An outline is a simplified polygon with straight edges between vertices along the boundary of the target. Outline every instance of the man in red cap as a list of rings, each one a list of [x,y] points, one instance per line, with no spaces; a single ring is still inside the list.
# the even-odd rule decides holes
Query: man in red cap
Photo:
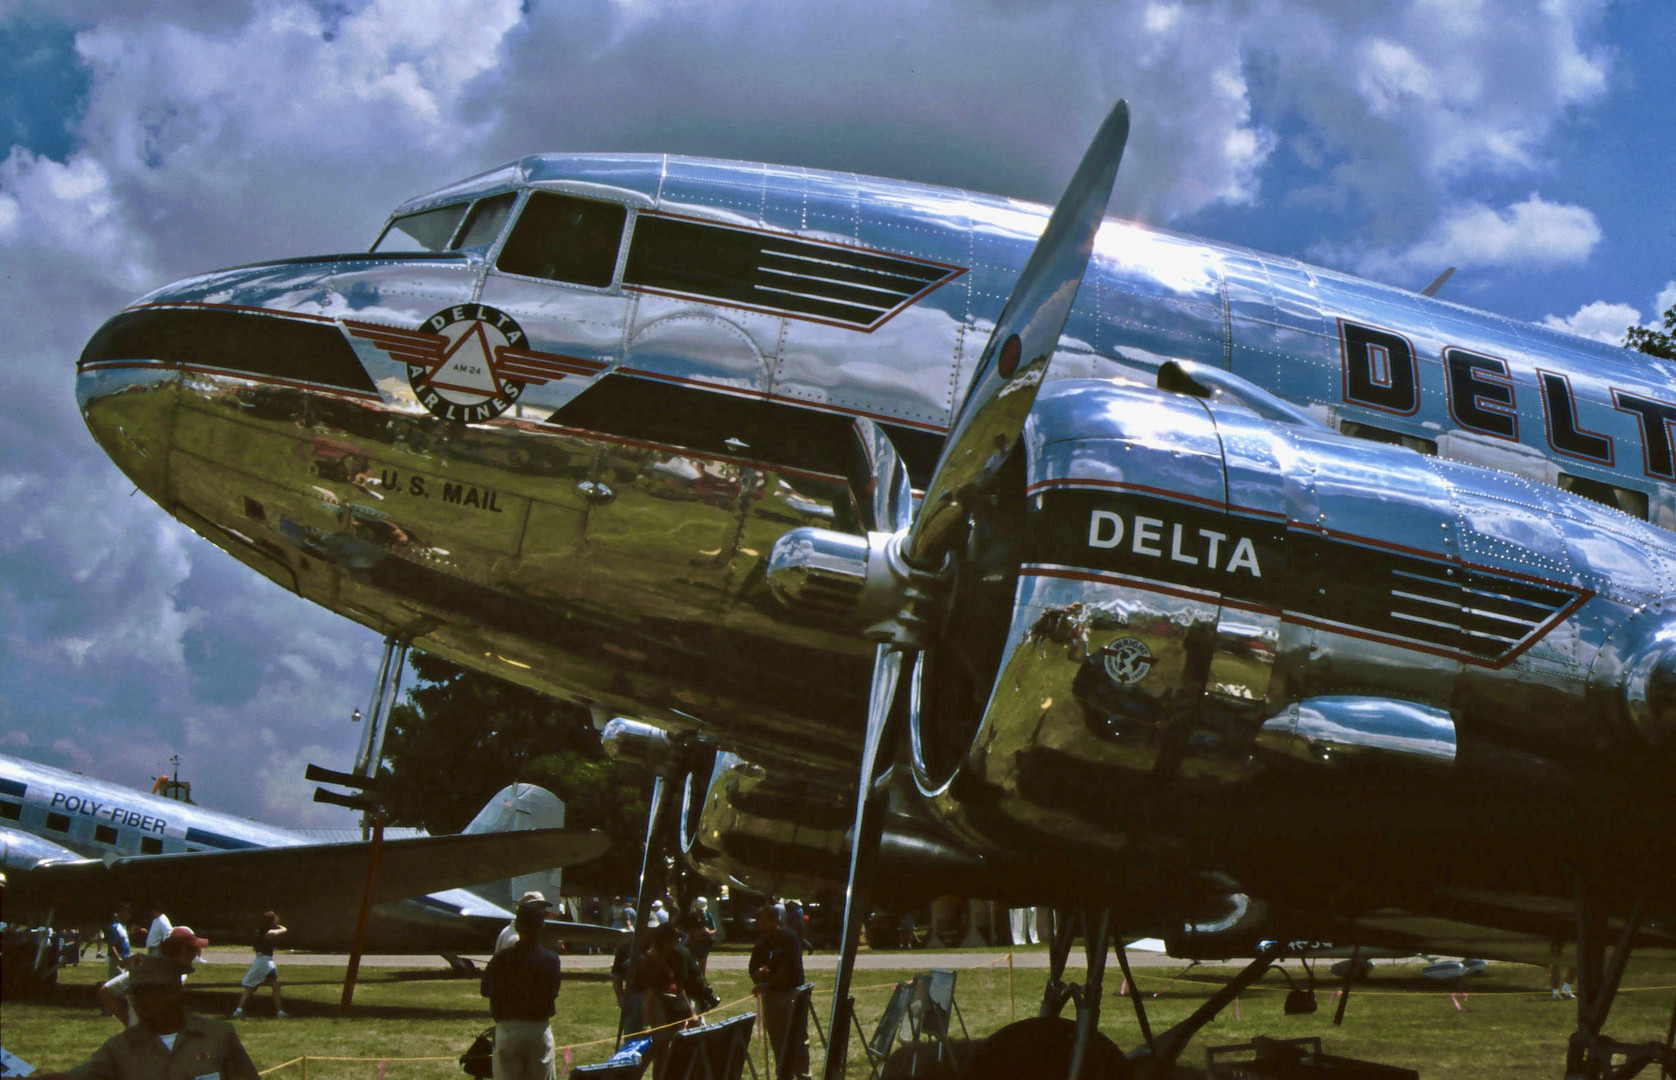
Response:
[[[189,926],[174,926],[159,944],[159,956],[171,962],[183,977],[193,971],[193,963],[208,943],[207,939],[197,936]],[[139,1022],[133,1010],[131,973],[125,970],[103,984],[96,990],[96,998],[102,1007],[126,1026],[133,1026]]]
[[[230,1023],[189,1015],[182,1008],[181,968],[174,960],[162,955],[137,957],[129,974],[136,1023],[108,1040],[87,1061],[63,1073],[43,1075],[40,1080],[168,1080],[178,1077],[218,1076],[222,1080],[258,1080],[257,1071]]]

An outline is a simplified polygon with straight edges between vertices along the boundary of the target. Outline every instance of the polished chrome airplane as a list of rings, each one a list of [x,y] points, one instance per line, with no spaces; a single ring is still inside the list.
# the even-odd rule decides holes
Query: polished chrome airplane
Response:
[[[0,851],[8,881],[5,902],[7,920],[24,925],[85,925],[106,920],[122,901],[158,900],[175,920],[190,924],[219,943],[244,943],[265,909],[281,910],[291,928],[290,948],[348,949],[364,884],[369,846],[361,842],[316,843],[306,834],[164,798],[18,758],[0,755]],[[562,829],[551,822],[552,795],[531,785],[515,785],[497,794],[459,836],[386,838],[382,846],[376,896],[365,943],[369,950],[390,952],[487,953],[512,917],[509,900],[493,902],[466,888],[588,860],[605,851],[607,840],[598,832]],[[538,811],[510,822],[502,804],[511,800]]]
[[[1300,263],[1103,218],[1128,126],[1122,104],[1108,118],[1058,207],[849,174],[665,156],[532,156],[403,204],[369,251],[256,264],[171,283],[114,315],[85,347],[77,392],[89,429],[139,487],[201,534],[287,588],[393,638],[626,719],[606,734],[657,761],[676,796],[654,800],[653,840],[670,833],[700,870],[766,890],[850,892],[840,1003],[865,900],[941,890],[1086,911],[1089,983],[1076,994],[1059,980],[1071,937],[1060,939],[1043,1016],[992,1038],[978,1064],[1061,1052],[1071,1072],[1125,1067],[1093,1037],[1108,937],[1165,936],[1185,954],[1248,946],[1258,958],[1203,1014],[1145,1042],[1131,1065],[1165,1070],[1192,1031],[1274,958],[1258,941],[1287,938],[1474,956],[1543,959],[1552,941],[1576,942],[1585,988],[1572,1064],[1601,1075],[1606,1010],[1630,948],[1670,944],[1676,801],[1676,532],[1676,366]]]

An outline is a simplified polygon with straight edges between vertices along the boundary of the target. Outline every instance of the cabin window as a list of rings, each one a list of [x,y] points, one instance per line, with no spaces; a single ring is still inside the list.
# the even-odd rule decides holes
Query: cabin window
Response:
[[[1384,444],[1403,446],[1428,456],[1437,456],[1437,442],[1430,440],[1375,426],[1343,419],[1340,424],[1341,433],[1351,437]]]
[[[1597,480],[1561,473],[1558,478],[1559,485],[1562,489],[1603,504],[1646,521],[1649,515],[1649,496],[1644,492],[1616,486]]]
[[[462,226],[459,236],[450,247],[457,250],[489,247],[498,237],[509,215],[516,197],[515,192],[508,192],[479,200],[473,205]]]
[[[100,843],[109,844],[114,845],[117,841],[117,830],[113,827],[104,825],[100,825],[95,827],[95,840]]]
[[[9,802],[0,801],[0,819],[13,820],[19,820],[21,815],[21,808],[20,804]]]
[[[596,287],[609,287],[614,277],[627,211],[621,204],[538,191],[531,194],[497,260],[496,267],[503,272]]]
[[[163,850],[162,840],[155,837],[142,837],[140,845],[140,849],[142,854],[150,855],[161,854]]]
[[[46,828],[50,831],[68,833],[70,826],[70,820],[67,815],[55,813],[49,813],[46,818]]]
[[[446,250],[469,204],[462,202],[398,217],[389,224],[372,249],[375,253],[433,252]]]

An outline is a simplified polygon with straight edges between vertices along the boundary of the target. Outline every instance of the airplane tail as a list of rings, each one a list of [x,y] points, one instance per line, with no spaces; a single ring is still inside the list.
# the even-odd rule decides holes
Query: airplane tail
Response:
[[[463,830],[463,834],[522,831],[564,827],[566,806],[557,796],[536,784],[514,783],[496,793]],[[557,909],[561,896],[561,869],[548,870],[473,886],[469,891],[490,902],[510,910],[515,908],[518,898],[527,891],[540,891]]]

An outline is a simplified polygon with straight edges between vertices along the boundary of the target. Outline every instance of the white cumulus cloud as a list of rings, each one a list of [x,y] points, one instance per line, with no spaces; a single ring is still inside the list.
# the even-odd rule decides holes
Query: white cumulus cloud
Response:
[[[1362,257],[1360,269],[1373,276],[1404,276],[1417,272],[1435,272],[1447,266],[1541,269],[1584,262],[1600,242],[1603,233],[1593,213],[1584,207],[1546,201],[1535,193],[1525,200],[1500,209],[1482,204],[1456,206],[1445,213],[1422,240],[1403,251],[1376,250]]]
[[[1651,315],[1644,320],[1641,310],[1632,305],[1620,302],[1598,301],[1585,304],[1570,316],[1547,315],[1542,321],[1543,326],[1614,345],[1623,345],[1628,327],[1639,326],[1652,330],[1663,330],[1663,313],[1676,306],[1676,279],[1666,284],[1654,298]]]
[[[1623,345],[1627,327],[1641,324],[1641,314],[1635,307],[1621,303],[1597,301],[1583,306],[1570,316],[1546,316],[1542,321],[1542,326],[1613,345]]]

